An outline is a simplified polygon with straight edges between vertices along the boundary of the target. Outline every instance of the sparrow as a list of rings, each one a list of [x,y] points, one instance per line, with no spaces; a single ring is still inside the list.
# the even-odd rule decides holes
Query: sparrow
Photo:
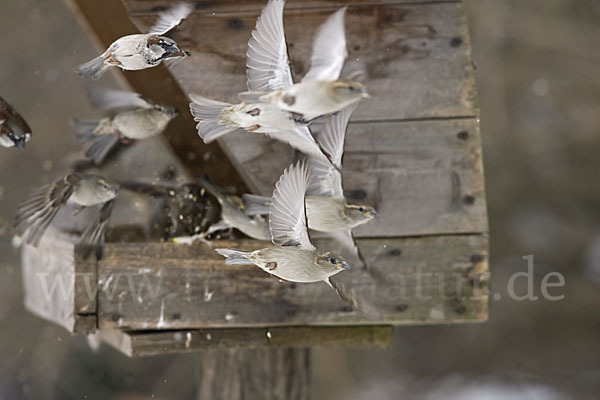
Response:
[[[254,101],[231,104],[208,99],[199,95],[191,94],[190,110],[196,122],[199,135],[207,144],[231,132],[241,129],[251,132],[263,133],[274,139],[281,141],[306,154],[326,160],[320,148],[307,127],[310,121],[297,114],[285,111],[275,105]],[[247,61],[248,89],[252,92],[274,91],[292,86],[293,82],[289,64],[283,22],[283,10],[285,2],[281,0],[271,0],[263,9],[248,44]]]
[[[306,204],[308,227],[314,230],[324,232],[334,232],[343,231],[350,232],[352,228],[368,222],[376,216],[375,208],[365,205],[348,204],[344,198],[341,173],[344,143],[347,124],[356,105],[350,105],[341,111],[328,117],[322,132],[318,137],[322,148],[327,154],[332,163],[324,163],[321,159],[308,157],[308,165],[310,176],[310,184],[307,189]],[[270,198],[248,194],[244,194],[245,211],[249,215],[268,214],[270,205]]]
[[[119,192],[119,186],[97,175],[86,175],[75,173],[68,173],[62,178],[53,183],[43,186],[34,192],[29,199],[19,206],[15,222],[15,228],[24,238],[25,242],[37,246],[43,234],[62,207],[69,203],[79,206],[80,211],[87,207],[102,205],[98,218],[83,232],[81,242],[85,244],[96,244],[103,240],[104,229],[112,211],[113,201]]]
[[[0,145],[7,147],[11,147],[24,148],[26,143],[30,140],[32,133],[31,129],[24,119],[12,106],[1,97],[0,98]]]
[[[325,232],[331,236],[345,248],[352,252],[354,259],[363,264],[364,268],[369,269],[352,234],[352,229],[373,219],[376,215],[376,210],[370,206],[361,204],[357,205],[347,203],[343,193],[341,170],[346,129],[356,104],[352,104],[341,111],[332,115],[328,116],[321,132],[318,136],[319,143],[331,162],[323,162],[320,158],[308,157],[308,165],[310,176],[310,183],[307,189],[306,202],[307,219],[308,227],[316,231]],[[269,212],[270,200],[266,197],[248,194],[244,194],[243,198],[247,215],[265,214]]]
[[[254,264],[273,276],[285,281],[304,283],[324,281],[333,288],[330,278],[334,275],[350,267],[341,256],[325,251],[318,251],[311,242],[306,223],[305,194],[309,184],[309,172],[306,164],[302,160],[286,169],[276,184],[271,201],[269,216],[269,225],[273,243],[279,246],[249,252],[220,248],[215,250],[220,254],[225,257],[227,265]]]
[[[75,126],[77,138],[84,143],[85,155],[94,161],[99,166],[120,141],[127,143],[135,140],[143,140],[157,135],[163,132],[169,122],[177,116],[178,112],[175,108],[165,105],[156,104],[138,93],[102,88],[95,86],[91,86],[88,91],[88,98],[93,106],[100,109],[120,110],[112,116],[97,120],[73,120]]]
[[[197,178],[197,182],[211,194],[215,197],[221,206],[221,219],[217,222],[213,224],[203,233],[190,236],[177,237],[172,240],[176,243],[185,244],[190,244],[198,240],[203,241],[210,245],[210,243],[205,241],[207,236],[217,231],[226,229],[235,228],[253,239],[269,241],[271,237],[268,224],[266,219],[259,215],[251,216],[246,215],[243,208],[243,203],[240,197],[229,194],[224,190],[211,182],[205,177]]]
[[[273,105],[282,110],[290,112],[302,120],[310,121],[320,116],[338,111],[362,99],[370,97],[365,87],[359,82],[349,78],[339,78],[347,55],[344,21],[346,6],[330,16],[318,29],[313,44],[310,69],[299,83],[293,84],[287,60],[285,40],[281,41],[283,34],[272,34],[270,30],[263,35],[254,35],[248,50],[248,66],[249,78],[255,79],[260,83],[253,87],[249,86],[249,92],[239,93],[240,100],[249,103],[265,103]],[[282,85],[278,88],[271,88],[272,83],[287,81],[288,85]],[[273,19],[269,19],[265,24],[274,25]],[[273,2],[281,3],[283,8],[283,1],[271,0],[268,6]]]
[[[147,34],[135,34],[124,36],[113,42],[103,54],[84,64],[77,67],[75,71],[78,75],[97,79],[108,69],[115,66],[125,70],[139,70],[157,66],[164,60],[185,57],[190,54],[180,49],[175,41],[163,35],[166,34],[178,25],[193,11],[193,4],[182,3],[172,7],[161,13],[158,20]]]

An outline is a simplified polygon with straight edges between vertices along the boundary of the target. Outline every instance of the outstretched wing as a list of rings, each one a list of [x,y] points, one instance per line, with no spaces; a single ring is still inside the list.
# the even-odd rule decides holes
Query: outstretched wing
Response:
[[[247,60],[248,87],[250,91],[274,91],[293,85],[289,64],[283,24],[283,18],[284,0],[270,0],[264,8],[248,43]]]
[[[265,134],[272,138],[288,144],[292,147],[313,158],[318,159],[325,163],[328,163],[327,157],[324,155],[319,146],[311,134],[308,128],[304,127],[290,130],[265,129]]]
[[[343,197],[342,177],[340,172],[342,168],[342,160],[344,148],[345,136],[348,122],[356,104],[352,104],[338,112],[328,116],[326,121],[321,131],[317,134],[317,139],[323,151],[329,156],[331,163],[325,162],[319,158],[310,158],[311,181],[307,193],[316,196]]]
[[[338,79],[347,56],[344,19],[346,7],[343,7],[328,18],[318,29],[313,45],[313,50],[311,58],[311,68],[303,78],[302,81],[319,80],[324,80],[333,81]]]
[[[193,11],[193,5],[189,3],[180,3],[166,10],[160,14],[158,19],[153,27],[149,29],[149,34],[161,35],[165,34],[175,27]]]
[[[43,234],[50,224],[58,212],[65,204],[73,192],[73,184],[64,179],[51,184],[45,185],[33,193],[31,197],[19,206],[15,222],[15,227],[18,233],[23,234],[26,242],[37,246]]]
[[[148,99],[138,93],[122,90],[111,89],[95,85],[88,86],[87,92],[88,98],[92,106],[99,109],[135,108],[147,108],[152,107],[153,103]]]
[[[7,102],[0,96],[0,128],[8,120],[9,116],[15,124],[16,123],[23,132],[31,134],[32,133],[31,129],[23,117]]]
[[[272,197],[269,214],[269,222],[273,243],[285,246],[290,245],[298,245],[306,249],[311,250],[315,249],[310,240],[307,229],[305,203],[305,193],[307,188],[309,177],[308,169],[305,162],[301,161],[296,164],[291,166],[286,169],[276,184]]]
[[[81,242],[82,244],[91,245],[98,245],[103,244],[104,240],[104,235],[106,226],[111,215],[114,202],[114,199],[105,203],[100,210],[99,216],[97,218],[84,232],[82,235]]]

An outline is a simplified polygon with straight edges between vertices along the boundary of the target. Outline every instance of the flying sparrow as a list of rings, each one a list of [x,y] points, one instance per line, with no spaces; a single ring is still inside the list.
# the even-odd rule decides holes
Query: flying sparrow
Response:
[[[270,27],[281,24],[281,33],[272,34],[278,30],[266,30],[266,35],[254,34],[249,44],[248,61],[249,80],[254,78],[259,83],[249,87],[250,92],[240,93],[240,100],[249,103],[263,102],[274,105],[282,110],[290,112],[303,120],[310,121],[320,116],[338,111],[369,96],[365,87],[355,80],[339,77],[347,55],[344,21],[346,6],[333,14],[319,27],[313,45],[311,67],[300,83],[293,84],[287,60],[285,41],[281,22],[273,18],[266,20],[265,24]],[[283,8],[283,1],[271,0],[267,7],[276,2]],[[273,87],[272,82],[278,83],[277,88]]]
[[[259,215],[249,216],[244,213],[242,200],[238,197],[227,193],[221,188],[211,182],[206,178],[202,177],[197,179],[198,183],[217,199],[221,207],[221,219],[209,227],[205,232],[191,236],[179,237],[173,239],[175,243],[190,244],[198,240],[204,241],[207,236],[217,231],[226,229],[235,228],[250,237],[259,240],[271,240],[268,224],[266,219]]]
[[[74,71],[81,76],[97,79],[108,69],[115,66],[125,70],[139,70],[157,66],[164,60],[185,57],[188,53],[180,49],[175,41],[164,36],[174,28],[192,12],[193,4],[181,3],[161,13],[158,20],[147,34],[136,34],[124,36],[113,42],[103,54],[80,66]]]
[[[241,129],[251,132],[263,133],[274,139],[284,142],[305,154],[326,160],[307,127],[310,121],[296,114],[285,111],[274,105],[258,101],[231,104],[212,100],[192,93],[190,108],[196,122],[199,135],[207,144],[231,132]],[[271,0],[263,9],[248,44],[247,60],[248,88],[252,91],[274,91],[291,86],[293,82],[289,66],[283,23],[283,10],[285,2],[281,0]]]
[[[7,147],[13,147],[24,148],[26,143],[30,140],[32,134],[29,126],[22,116],[7,102],[0,96],[0,145]]]
[[[318,251],[310,241],[306,224],[305,193],[309,183],[309,173],[306,164],[301,161],[285,170],[275,187],[270,207],[269,224],[273,243],[279,246],[249,252],[227,249],[215,249],[218,253],[224,256],[228,265],[255,264],[266,272],[285,281],[306,283],[324,281],[333,287],[330,281],[330,277],[350,267],[342,257],[329,252]]]
[[[37,246],[43,234],[61,208],[68,203],[79,206],[80,211],[85,208],[102,204],[99,217],[82,233],[82,243],[95,244],[103,239],[104,228],[110,216],[113,202],[119,191],[119,186],[97,175],[84,175],[76,173],[69,173],[56,182],[43,186],[34,192],[29,199],[19,206],[15,222],[15,226],[18,232],[23,235],[26,242]]]
[[[128,142],[134,140],[143,140],[157,135],[163,132],[169,122],[178,115],[178,111],[172,107],[156,104],[138,93],[108,89],[91,86],[88,91],[88,96],[93,106],[102,109],[120,110],[115,115],[98,120],[84,120],[74,119],[77,138],[84,143],[85,155],[99,165],[119,142]]]

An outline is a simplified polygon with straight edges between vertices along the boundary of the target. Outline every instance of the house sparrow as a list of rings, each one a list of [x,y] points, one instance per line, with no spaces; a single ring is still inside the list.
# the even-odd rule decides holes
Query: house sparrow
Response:
[[[77,138],[84,143],[85,155],[99,165],[116,145],[121,141],[138,140],[146,139],[157,135],[163,132],[169,122],[178,115],[178,111],[174,108],[164,105],[155,104],[148,99],[137,93],[118,90],[113,90],[92,86],[88,91],[88,96],[93,106],[102,109],[122,109],[117,114],[98,120],[84,120],[74,119]]]
[[[190,108],[196,122],[199,135],[207,144],[238,129],[265,134],[272,138],[286,143],[305,154],[326,160],[307,127],[310,121],[295,114],[283,110],[274,105],[258,102],[243,102],[236,105],[212,100],[192,93]],[[248,88],[252,91],[273,91],[292,86],[293,82],[289,66],[283,23],[283,15],[284,1],[271,0],[263,9],[248,45],[247,60]]]
[[[56,182],[43,186],[33,193],[29,199],[19,206],[15,222],[15,226],[18,232],[23,235],[26,242],[37,246],[42,236],[60,209],[68,203],[79,206],[81,210],[87,207],[103,204],[99,217],[85,231],[82,235],[82,242],[88,244],[94,244],[102,240],[105,225],[109,218],[112,208],[112,203],[119,191],[119,186],[97,175],[84,175],[76,173],[69,173]]]
[[[249,103],[265,103],[274,105],[282,110],[290,112],[303,120],[310,121],[320,116],[338,111],[369,96],[365,87],[355,80],[339,77],[347,55],[344,23],[345,7],[332,14],[318,29],[313,45],[310,69],[300,83],[293,84],[289,70],[283,34],[272,34],[272,30],[263,35],[254,35],[248,50],[248,64],[249,78],[256,79],[258,83],[253,86],[249,86],[250,92],[240,93],[240,100]],[[271,0],[267,7],[274,3],[283,8],[283,1]],[[265,24],[274,25],[275,21],[271,18]],[[279,88],[273,88],[272,82],[278,83]],[[283,85],[284,80],[287,84]]]
[[[147,34],[135,34],[122,37],[112,43],[104,53],[90,61],[77,67],[75,72],[81,76],[97,79],[109,68],[116,66],[124,70],[139,70],[157,66],[164,60],[185,57],[188,53],[180,49],[174,40],[163,36],[178,25],[193,11],[193,4],[181,3],[161,13],[159,19]]]
[[[268,224],[266,219],[259,215],[249,216],[244,213],[242,200],[238,197],[227,193],[221,188],[211,182],[206,178],[202,177],[197,180],[199,184],[215,197],[221,205],[221,219],[209,227],[205,232],[191,236],[177,237],[173,239],[174,242],[182,244],[190,244],[198,240],[204,241],[207,236],[217,231],[226,229],[235,228],[250,237],[259,240],[271,240]]]
[[[318,251],[310,241],[306,224],[305,193],[309,183],[309,173],[305,162],[299,162],[285,170],[275,187],[270,207],[269,224],[273,243],[280,246],[248,252],[229,249],[215,249],[218,253],[224,256],[228,265],[249,264],[255,264],[266,272],[286,281],[305,283],[323,281],[329,284],[330,277],[350,267],[343,258],[329,252]]]
[[[328,155],[333,164],[323,162],[317,158],[308,157],[308,165],[310,176],[310,184],[307,189],[306,204],[308,227],[316,231],[327,232],[348,231],[355,227],[370,221],[377,214],[373,208],[366,205],[357,205],[347,204],[343,195],[341,168],[346,128],[350,117],[355,106],[351,105],[341,111],[328,117],[322,133],[318,138],[322,148]],[[266,197],[245,194],[243,198],[247,215],[268,214],[270,205],[270,199]]]
[[[31,129],[27,123],[19,113],[7,102],[0,96],[0,145],[7,147],[12,147],[25,148],[25,143],[30,140],[32,134]]]
[[[361,254],[352,234],[352,228],[368,222],[376,216],[375,208],[365,205],[348,204],[344,198],[341,173],[343,152],[347,124],[356,105],[350,105],[338,113],[328,116],[322,132],[318,137],[320,144],[329,157],[332,163],[323,161],[317,158],[309,157],[308,164],[310,175],[310,183],[307,189],[306,204],[308,227],[316,231],[326,232],[347,249],[368,269],[368,266]],[[270,202],[268,198],[249,194],[245,194],[243,198],[247,215],[266,214],[269,210]]]

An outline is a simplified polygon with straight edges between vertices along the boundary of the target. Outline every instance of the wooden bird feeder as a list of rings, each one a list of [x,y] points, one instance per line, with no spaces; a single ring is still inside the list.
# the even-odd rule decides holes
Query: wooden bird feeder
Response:
[[[463,1],[431,1],[288,0],[284,20],[292,70],[296,79],[306,72],[315,28],[340,6],[347,5],[346,24],[349,63],[358,64],[368,73],[364,82],[373,98],[359,103],[348,127],[343,170],[344,186],[348,199],[374,206],[378,211],[377,219],[354,230],[363,257],[383,279],[379,284],[359,268],[338,275],[339,280],[377,307],[378,317],[368,317],[351,308],[324,284],[282,284],[254,266],[225,266],[223,258],[206,245],[183,246],[165,242],[108,242],[100,259],[86,256],[70,236],[53,231],[46,235],[39,247],[24,246],[23,265],[27,309],[72,331],[95,336],[130,356],[200,351],[199,398],[239,398],[222,394],[238,380],[277,374],[280,380],[269,379],[258,385],[242,385],[245,399],[257,393],[296,399],[307,399],[311,346],[383,346],[391,344],[394,325],[441,324],[485,321],[488,316],[488,231],[474,70]],[[117,74],[122,83],[158,102],[174,105],[182,111],[164,135],[173,152],[158,139],[151,165],[146,153],[132,150],[120,159],[134,170],[150,164],[156,174],[172,165],[180,181],[204,173],[223,186],[270,196],[276,180],[296,155],[291,148],[260,135],[234,134],[224,137],[218,145],[205,145],[195,132],[195,123],[187,111],[189,92],[236,103],[237,93],[246,90],[245,57],[248,40],[265,0],[195,2],[197,8],[171,36],[193,55],[177,65]],[[147,30],[171,0],[67,0],[70,6],[102,50],[119,36]],[[69,296],[46,297],[39,277],[72,276]],[[212,246],[256,249],[265,244],[251,240],[217,241]],[[225,377],[211,375],[210,369],[229,359],[236,367]],[[96,296],[89,296],[88,287],[99,286]]]

